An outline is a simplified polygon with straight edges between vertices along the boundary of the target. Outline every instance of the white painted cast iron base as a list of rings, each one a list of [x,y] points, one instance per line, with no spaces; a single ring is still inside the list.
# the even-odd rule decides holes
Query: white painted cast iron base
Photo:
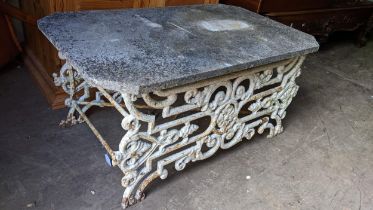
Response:
[[[110,155],[112,165],[117,165],[123,172],[122,184],[125,189],[122,202],[123,209],[143,199],[146,186],[153,180],[159,177],[164,180],[168,174],[166,167],[173,164],[176,170],[183,170],[187,163],[205,159],[213,155],[219,148],[227,149],[240,142],[243,138],[250,139],[257,133],[261,134],[267,129],[269,138],[283,131],[281,121],[286,115],[286,109],[296,94],[298,89],[294,79],[300,75],[300,68],[305,56],[295,58],[203,81],[138,96],[126,93],[107,90],[83,80],[77,71],[72,68],[68,60],[62,68],[59,76],[54,75],[56,85],[61,86],[70,96],[66,101],[66,105],[70,108],[67,119],[61,122],[61,125],[73,124],[84,121],[88,124]],[[84,113],[92,106],[113,106],[123,115],[122,126],[126,132],[120,141],[118,151],[113,151]],[[201,117],[209,123],[201,123]],[[96,96],[90,96],[93,91]]]

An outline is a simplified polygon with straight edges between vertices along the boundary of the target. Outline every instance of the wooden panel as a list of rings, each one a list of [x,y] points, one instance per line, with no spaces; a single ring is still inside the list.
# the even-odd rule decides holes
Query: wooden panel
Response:
[[[24,62],[27,68],[35,82],[37,83],[42,93],[45,97],[47,101],[51,106],[54,109],[64,108],[64,101],[67,96],[67,95],[62,89],[62,88],[57,87],[53,84],[53,80],[47,72],[48,72],[35,56],[32,50],[26,47],[25,49],[25,53]]]
[[[262,0],[262,2],[260,8],[260,13],[275,12],[287,12],[292,11],[309,10],[325,8],[330,8],[333,4],[333,0],[305,0],[301,1],[297,0]]]
[[[275,12],[285,12],[302,10],[317,9],[328,7],[332,6],[332,0],[309,0],[305,1],[293,0],[223,0],[219,2],[226,4],[239,6],[247,9],[253,11],[260,13]]]
[[[144,8],[152,7],[150,8],[157,7],[164,7],[166,3],[164,2],[167,0],[143,0],[142,3],[141,7],[146,7]]]
[[[166,0],[166,6],[172,6],[187,5],[199,4],[203,4],[206,2],[203,0],[186,0],[182,1],[178,0]]]
[[[358,44],[359,46],[363,46],[366,42],[366,36],[368,32],[372,27],[373,21],[368,21],[373,19],[373,5],[372,1],[366,0],[306,0],[302,1],[296,0],[221,0],[222,3],[239,6],[261,14],[267,16],[280,22],[313,35],[317,36],[318,40],[322,42],[327,40],[328,34],[338,31],[356,31]]]
[[[26,56],[35,63],[37,63],[36,67],[32,68],[36,71],[34,75],[38,75],[37,82],[42,80],[47,84],[49,88],[53,87],[52,73],[56,72],[61,66],[61,61],[58,59],[56,50],[46,38],[42,34],[35,25],[24,24],[24,29],[25,37],[27,45],[27,51]],[[50,1],[44,0],[36,0],[30,1],[26,0],[21,2],[22,8],[24,12],[35,17],[39,18],[49,14],[50,12]],[[42,89],[48,87],[38,82]],[[51,91],[57,91],[54,87]],[[30,53],[32,55],[30,58]]]
[[[155,0],[157,1],[151,0],[144,0],[142,5],[144,6],[142,7],[155,7],[174,6],[189,5],[198,4],[217,4],[218,2],[218,0]]]
[[[76,10],[96,10],[109,9],[128,8],[135,8],[140,7],[142,1],[138,0],[81,0],[76,2]]]
[[[79,4],[79,0],[51,0],[49,6],[49,11],[48,9],[49,14],[53,13],[54,12],[71,11],[76,11],[77,5],[78,2]],[[22,1],[26,1],[28,0],[24,0]]]
[[[359,7],[349,8],[327,9],[321,10],[314,10],[293,12],[273,13],[266,14],[273,19],[308,33],[318,36],[327,36],[331,33],[335,31],[353,31],[357,29],[361,26],[364,26],[369,18],[372,14],[373,8],[373,4],[370,6]]]
[[[220,3],[231,5],[233,5],[245,8],[252,11],[258,12],[260,5],[261,0],[221,0]]]

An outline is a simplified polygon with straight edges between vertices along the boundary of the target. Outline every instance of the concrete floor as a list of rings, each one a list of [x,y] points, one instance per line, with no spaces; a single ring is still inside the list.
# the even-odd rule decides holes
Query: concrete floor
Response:
[[[191,164],[182,172],[171,175],[165,180],[154,183],[148,189],[147,198],[142,202],[130,208],[131,210],[148,209],[343,209],[373,209],[373,40],[365,48],[357,48],[349,40],[330,43],[317,54],[309,56],[304,65],[302,74],[298,81],[300,88],[297,96],[289,108],[287,117],[284,121],[285,132],[271,140],[259,135],[251,141],[244,141],[234,148],[220,152],[206,161]],[[58,122],[65,116],[66,110],[51,110],[23,66],[0,72],[0,117],[0,210],[27,209],[120,209],[120,203],[123,190],[119,183],[122,175],[119,169],[107,166],[104,159],[104,151],[87,126],[83,124],[64,129],[58,127]],[[107,137],[118,138],[122,135],[119,115],[111,110],[95,110],[91,115],[98,127],[108,133]]]

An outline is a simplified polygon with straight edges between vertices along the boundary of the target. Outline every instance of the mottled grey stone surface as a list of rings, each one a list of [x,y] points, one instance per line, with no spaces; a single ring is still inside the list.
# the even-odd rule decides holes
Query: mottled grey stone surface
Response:
[[[85,80],[108,89],[127,92],[137,94],[193,82],[256,66],[273,62],[317,51],[318,45],[315,39],[311,36],[241,8],[224,5],[196,5],[194,6],[161,8],[155,9],[144,9],[89,11],[65,13],[58,13],[45,17],[38,21],[39,28],[54,45],[81,74]]]

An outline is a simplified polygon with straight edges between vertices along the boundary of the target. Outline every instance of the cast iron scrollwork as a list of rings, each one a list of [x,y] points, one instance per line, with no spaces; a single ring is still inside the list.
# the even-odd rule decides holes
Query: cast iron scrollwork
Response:
[[[125,189],[122,202],[124,208],[143,199],[145,188],[156,178],[166,179],[168,175],[168,165],[172,165],[178,171],[183,170],[188,163],[206,159],[212,156],[220,149],[228,149],[245,139],[251,139],[256,133],[261,134],[268,131],[267,137],[273,137],[283,131],[281,120],[286,116],[286,109],[299,89],[294,80],[300,75],[300,66],[305,57],[300,57],[215,78],[177,87],[140,95],[135,95],[123,92],[116,92],[107,90],[83,80],[67,61],[62,67],[59,76],[53,75],[56,85],[61,87],[69,96],[65,102],[70,109],[67,119],[61,123],[65,125],[81,122],[83,117],[110,154],[112,165],[117,165],[123,172],[122,185]],[[113,152],[84,114],[91,106],[108,106],[115,107],[123,116],[121,126],[126,131],[121,140],[117,151]],[[140,103],[148,108],[159,112],[161,116],[146,112],[138,108]],[[77,111],[79,118],[75,118]]]
[[[268,130],[268,137],[273,137],[283,131],[281,120],[285,117],[286,109],[297,92],[298,88],[294,79],[300,75],[300,66],[305,57],[300,57],[282,63],[276,66],[267,67],[253,72],[247,71],[208,82],[203,82],[151,93],[162,99],[155,100],[150,94],[143,94],[142,99],[150,107],[162,111],[162,119],[168,119],[168,121],[157,121],[154,116],[145,114],[138,110],[134,104],[139,97],[132,96],[132,100],[126,100],[126,105],[131,114],[132,119],[125,119],[124,129],[128,131],[121,141],[118,153],[121,161],[120,167],[125,175],[122,180],[122,184],[126,188],[123,198],[123,207],[127,207],[142,199],[145,187],[153,180],[158,177],[165,179],[168,175],[167,165],[174,163],[174,168],[179,171],[184,169],[188,163],[208,158],[215,154],[219,149],[228,149],[244,139],[250,139],[257,133],[261,134]],[[203,127],[197,120],[206,117],[210,119],[208,125]],[[182,96],[183,103],[177,103],[178,95]],[[140,124],[148,126],[140,132]],[[248,113],[240,116],[241,112]]]

